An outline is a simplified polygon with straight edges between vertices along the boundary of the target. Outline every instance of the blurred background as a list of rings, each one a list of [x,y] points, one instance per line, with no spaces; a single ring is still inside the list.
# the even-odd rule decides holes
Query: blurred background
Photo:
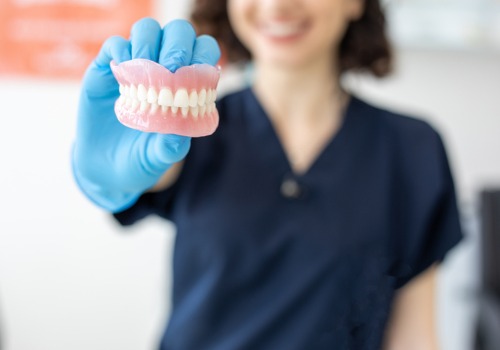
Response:
[[[189,0],[65,0],[0,0],[0,100],[3,120],[0,130],[0,157],[3,161],[0,176],[0,335],[3,350],[151,350],[155,348],[169,314],[171,248],[175,235],[173,225],[155,218],[148,218],[132,228],[120,228],[111,217],[87,201],[74,184],[70,170],[70,151],[75,129],[80,78],[103,39],[112,34],[127,35],[129,26],[140,17],[151,15],[163,24],[172,19],[187,16],[190,4]],[[500,186],[500,0],[385,0],[392,39],[396,45],[397,64],[394,75],[381,81],[365,76],[347,76],[344,83],[357,94],[372,102],[426,119],[440,131],[445,141],[457,187],[466,237],[447,257],[440,272],[437,297],[439,335],[443,350],[471,350],[483,311],[485,256],[500,250],[498,218],[499,199],[488,200],[498,206],[490,214],[484,215],[484,190],[495,193]],[[227,67],[220,85],[221,95],[244,84],[241,71]],[[483,323],[500,331],[499,318],[492,317]],[[485,226],[497,234],[487,242],[483,239]],[[498,277],[499,262],[487,271]]]

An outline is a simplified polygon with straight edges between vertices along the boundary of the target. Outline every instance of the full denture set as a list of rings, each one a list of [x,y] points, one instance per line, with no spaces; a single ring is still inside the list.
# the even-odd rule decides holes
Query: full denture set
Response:
[[[111,68],[120,86],[120,96],[115,104],[115,112],[120,122],[129,127],[143,131],[176,134],[195,137],[210,135],[214,132],[218,124],[218,113],[215,106],[216,94],[216,89],[220,74],[220,69],[206,64],[198,64],[182,67],[174,73],[155,62],[143,59],[135,59],[117,65],[112,61]]]

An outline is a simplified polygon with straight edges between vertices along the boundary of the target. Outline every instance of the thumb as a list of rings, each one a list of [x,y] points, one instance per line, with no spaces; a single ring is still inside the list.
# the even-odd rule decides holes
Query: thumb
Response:
[[[82,86],[84,90],[89,92],[90,95],[96,94],[96,97],[105,96],[112,91],[117,90],[118,86],[114,77],[111,71],[110,62],[114,60],[117,64],[131,59],[130,48],[130,41],[118,36],[114,36],[107,39],[102,46],[97,56],[85,73]]]
[[[129,41],[119,36],[112,36],[105,41],[100,50],[95,60],[94,59],[94,64],[99,68],[109,68],[110,61],[114,60],[116,64],[126,61],[131,59],[131,50]]]
[[[191,138],[189,137],[171,134],[153,134],[149,140],[146,152],[148,165],[152,169],[154,169],[159,172],[163,172],[171,165],[182,160],[187,154],[190,148]]]

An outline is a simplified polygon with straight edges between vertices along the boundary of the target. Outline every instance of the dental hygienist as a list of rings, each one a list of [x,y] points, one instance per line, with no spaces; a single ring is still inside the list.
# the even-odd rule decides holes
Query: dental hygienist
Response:
[[[72,162],[75,179],[86,197],[112,214],[125,226],[153,213],[174,222],[177,230],[173,261],[173,291],[171,316],[161,341],[162,350],[237,350],[406,349],[430,350],[438,348],[435,323],[435,278],[438,264],[461,237],[454,187],[443,143],[438,133],[426,122],[373,105],[358,98],[341,86],[340,77],[347,71],[366,71],[380,78],[390,72],[391,52],[385,33],[385,21],[378,0],[199,0],[194,3],[192,20],[199,32],[215,36],[229,61],[253,61],[254,71],[252,86],[221,98],[217,103],[220,119],[219,127],[212,136],[197,138],[147,133],[127,128],[118,122],[112,107],[119,96],[118,85],[110,69],[110,61],[121,62],[141,57],[155,61],[172,71],[193,63],[217,64],[220,54],[218,44],[210,35],[197,36],[188,21],[176,20],[162,28],[153,19],[142,19],[132,27],[129,39],[113,37],[106,41],[83,79]]]

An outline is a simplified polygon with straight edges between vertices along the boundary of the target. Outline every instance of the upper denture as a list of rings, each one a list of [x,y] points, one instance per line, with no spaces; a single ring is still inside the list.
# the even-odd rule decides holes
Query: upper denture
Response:
[[[205,64],[201,64],[182,67],[174,73],[155,62],[143,59],[134,59],[136,60],[127,61],[117,65],[113,62],[111,66],[116,78],[120,85],[120,93],[124,98],[128,98],[151,104],[157,103],[161,106],[173,106],[181,108],[190,107],[207,106],[216,101],[216,89],[219,78],[219,70],[212,66]]]

